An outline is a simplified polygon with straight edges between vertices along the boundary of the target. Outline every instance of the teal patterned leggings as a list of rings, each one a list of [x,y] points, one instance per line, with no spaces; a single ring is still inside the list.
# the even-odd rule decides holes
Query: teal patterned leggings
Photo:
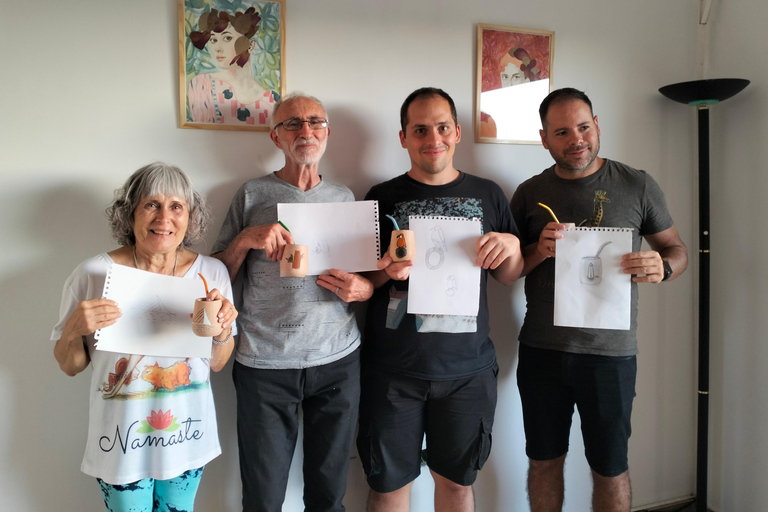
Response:
[[[194,501],[203,471],[203,467],[187,471],[176,478],[165,480],[157,480],[150,478],[143,479],[129,484],[117,485],[109,484],[98,478],[97,479],[104,497],[107,512],[193,512]]]

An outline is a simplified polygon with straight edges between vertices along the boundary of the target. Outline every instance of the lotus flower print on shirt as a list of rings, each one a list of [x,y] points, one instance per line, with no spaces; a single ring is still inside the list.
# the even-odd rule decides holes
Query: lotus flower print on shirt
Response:
[[[137,431],[137,433],[145,433],[162,430],[171,432],[177,430],[180,426],[175,417],[171,413],[170,409],[164,413],[162,410],[156,411],[151,411],[151,415],[144,420],[141,421],[141,426]]]

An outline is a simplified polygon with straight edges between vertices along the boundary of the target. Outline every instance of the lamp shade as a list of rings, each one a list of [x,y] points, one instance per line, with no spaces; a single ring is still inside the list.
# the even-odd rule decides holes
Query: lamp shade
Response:
[[[659,89],[660,93],[670,99],[681,103],[694,105],[703,103],[707,104],[721,102],[737,94],[749,85],[750,81],[745,79],[727,78],[719,79],[708,79],[684,82],[668,85]]]

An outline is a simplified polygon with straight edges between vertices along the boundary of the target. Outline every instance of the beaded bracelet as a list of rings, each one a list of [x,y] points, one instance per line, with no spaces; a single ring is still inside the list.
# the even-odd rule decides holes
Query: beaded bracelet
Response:
[[[223,345],[229,342],[232,337],[232,330],[230,327],[230,331],[229,334],[226,339],[225,339],[222,341],[218,341],[212,338],[212,340],[213,344],[218,345]]]

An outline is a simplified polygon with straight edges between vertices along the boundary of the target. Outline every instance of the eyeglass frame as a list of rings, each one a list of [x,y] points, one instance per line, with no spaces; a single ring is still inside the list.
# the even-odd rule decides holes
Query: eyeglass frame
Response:
[[[298,117],[291,117],[275,125],[274,130],[281,126],[287,131],[298,131],[302,129],[304,123],[307,123],[310,129],[315,130],[327,128],[329,123],[327,118],[318,117],[314,117],[305,120]],[[298,121],[301,123],[299,127],[294,130],[290,129],[284,124],[292,121]],[[324,123],[325,126],[321,126],[317,128],[312,128],[311,123],[317,121]]]

